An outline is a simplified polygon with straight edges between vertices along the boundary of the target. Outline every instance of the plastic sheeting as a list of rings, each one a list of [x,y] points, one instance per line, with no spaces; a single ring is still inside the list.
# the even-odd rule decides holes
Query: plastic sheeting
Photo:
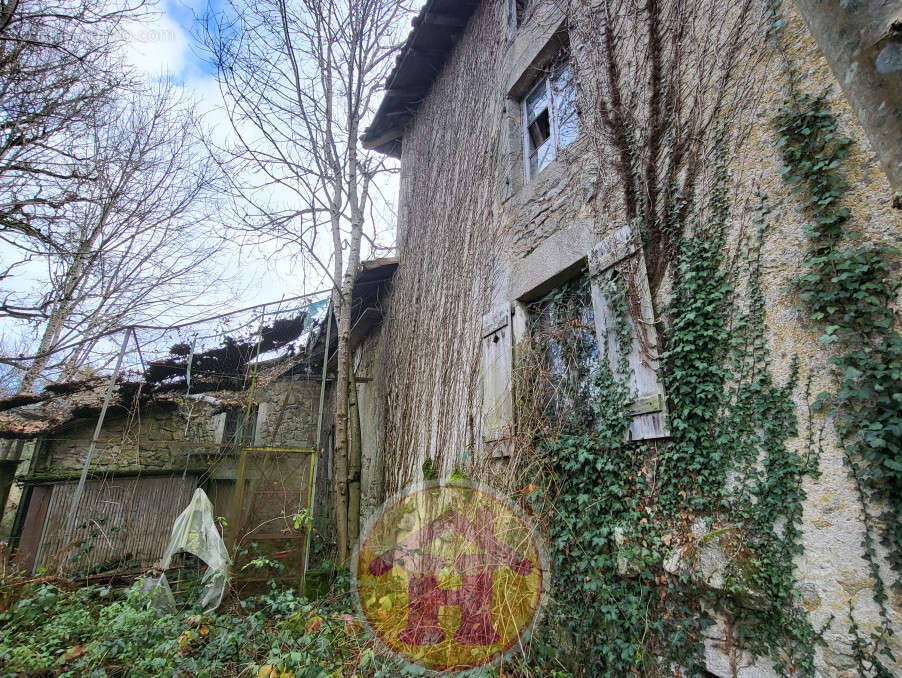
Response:
[[[183,551],[193,554],[205,562],[208,567],[201,581],[205,588],[201,602],[204,612],[211,612],[219,606],[223,597],[227,581],[230,561],[225,544],[216,526],[211,502],[203,490],[198,488],[194,493],[189,505],[175,520],[169,542],[164,552],[161,562],[163,572],[159,578],[148,580],[145,585],[156,605],[164,609],[175,610],[175,602],[165,572],[169,566],[174,555]]]

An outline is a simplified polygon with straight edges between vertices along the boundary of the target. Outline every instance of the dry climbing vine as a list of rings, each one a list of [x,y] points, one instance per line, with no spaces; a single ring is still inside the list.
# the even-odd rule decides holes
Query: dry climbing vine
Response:
[[[402,178],[398,234],[401,265],[393,281],[393,291],[383,333],[386,394],[385,451],[386,496],[398,490],[415,475],[425,459],[438,459],[440,475],[446,476],[468,455],[479,433],[481,390],[479,367],[482,316],[488,306],[499,236],[492,191],[474,191],[474,186],[492,187],[496,181],[498,141],[502,102],[492,95],[500,86],[490,79],[474,83],[472,73],[495,73],[502,46],[491,31],[501,22],[502,3],[484,3],[470,24],[480,29],[469,31],[434,85],[434,94],[424,100],[404,139],[404,174]],[[468,129],[466,139],[456,135],[456,131]]]

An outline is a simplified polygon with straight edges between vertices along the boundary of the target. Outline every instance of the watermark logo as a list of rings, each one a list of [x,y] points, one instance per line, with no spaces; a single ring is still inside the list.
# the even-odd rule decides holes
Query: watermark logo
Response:
[[[122,29],[121,33],[123,40],[133,43],[142,44],[171,43],[175,43],[179,41],[179,35],[173,30],[165,28],[159,28],[151,26],[138,27]]]
[[[526,640],[536,620],[548,582],[547,557],[527,518],[514,506],[487,488],[455,484],[426,486],[408,492],[386,503],[363,531],[352,567],[355,591],[362,613],[378,639],[390,650],[406,661],[437,671],[463,670],[491,663]]]

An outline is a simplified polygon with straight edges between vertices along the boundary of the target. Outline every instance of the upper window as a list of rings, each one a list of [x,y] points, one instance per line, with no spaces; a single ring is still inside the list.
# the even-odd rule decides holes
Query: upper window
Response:
[[[518,30],[522,24],[526,21],[527,13],[533,3],[533,0],[507,0],[508,14],[507,19],[508,39],[513,39],[516,35]]]
[[[572,70],[568,59],[560,59],[549,68],[547,73],[539,78],[522,102],[522,110],[525,168],[527,182],[533,178],[556,157],[557,153],[578,137],[578,120]]]
[[[519,27],[524,21],[527,9],[531,3],[531,0],[513,0],[515,12],[516,12],[516,25]]]

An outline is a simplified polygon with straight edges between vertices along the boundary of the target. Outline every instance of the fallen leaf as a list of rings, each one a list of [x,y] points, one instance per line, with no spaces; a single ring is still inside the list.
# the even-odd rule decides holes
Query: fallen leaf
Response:
[[[305,626],[305,630],[308,635],[317,632],[321,628],[324,621],[322,617],[316,616],[308,620]]]
[[[85,647],[84,645],[75,645],[66,650],[60,658],[60,663],[66,663],[78,658],[84,653]]]

